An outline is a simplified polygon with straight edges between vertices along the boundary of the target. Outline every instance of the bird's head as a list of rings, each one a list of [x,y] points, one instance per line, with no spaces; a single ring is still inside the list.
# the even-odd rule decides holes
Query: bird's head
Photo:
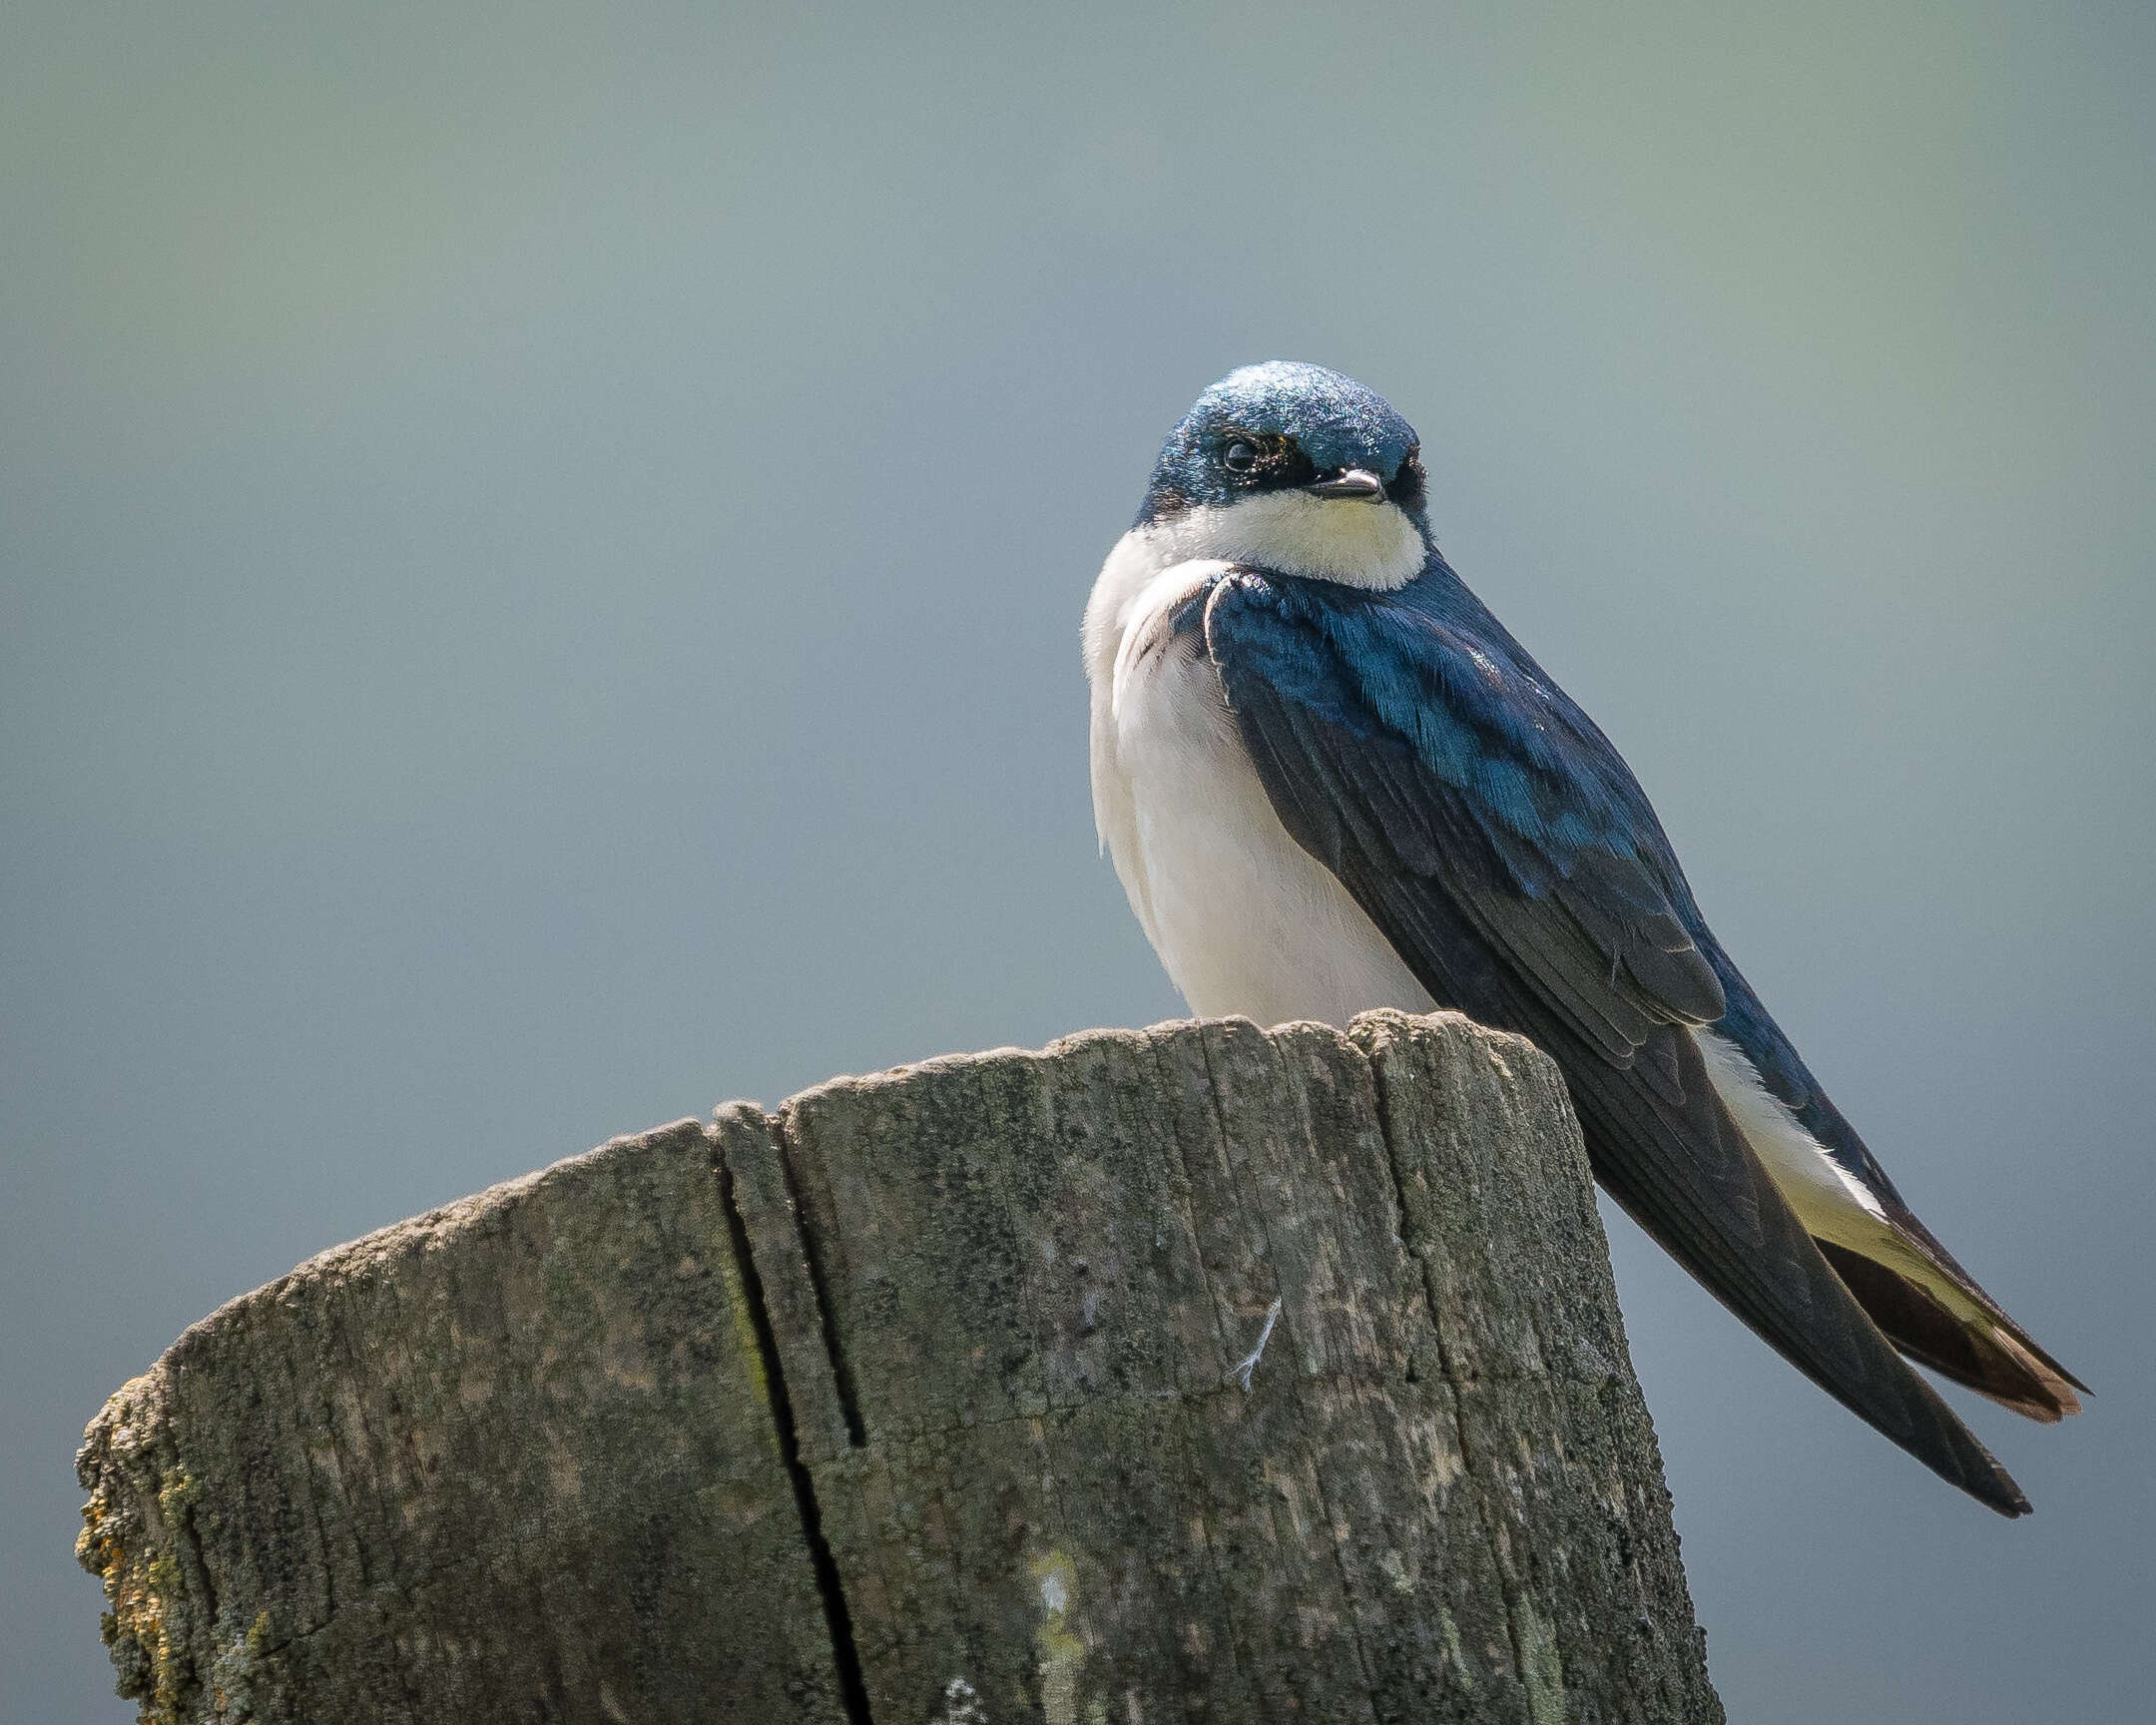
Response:
[[[1376,393],[1339,372],[1308,363],[1276,360],[1240,367],[1205,390],[1170,434],[1154,470],[1136,527],[1171,538],[1180,557],[1215,557],[1377,590],[1394,590],[1419,573],[1429,552],[1424,511],[1424,478],[1415,430]]]

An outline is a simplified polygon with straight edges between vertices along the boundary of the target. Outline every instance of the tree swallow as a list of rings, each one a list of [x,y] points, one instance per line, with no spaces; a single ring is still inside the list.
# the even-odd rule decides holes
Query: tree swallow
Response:
[[[1905,1357],[2042,1423],[2079,1411],[2078,1383],[1984,1292],[1910,1210],[1708,929],[1652,808],[1617,751],[1464,585],[1431,541],[1417,434],[1380,396],[1339,372],[1277,360],[1239,369],[1205,391],[1165,442],[1136,520],[1104,563],[1084,619],[1097,830],[1148,937],[1193,1011],[1343,1024],[1364,1008],[1451,1009],[1532,1039],[1563,1068],[1598,1181],[1665,1249],[1791,1364],[1940,1475],[2008,1516],[2027,1511],[2027,1498]]]

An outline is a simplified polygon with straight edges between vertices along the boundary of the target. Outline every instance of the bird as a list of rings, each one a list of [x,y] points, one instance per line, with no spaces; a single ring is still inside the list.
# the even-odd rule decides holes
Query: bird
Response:
[[[1452,570],[1432,537],[1419,436],[1379,394],[1325,366],[1278,359],[1239,368],[1204,390],[1164,442],[1135,520],[1106,556],[1084,614],[1092,793],[1098,831],[1146,936],[1194,1013],[1343,1025],[1363,1009],[1449,1010],[1532,1039],[1562,1069],[1597,1181],[1685,1269],[1802,1373],[1937,1474],[2008,1517],[2029,1511],[2021,1488],[1910,1362],[2044,1424],[2078,1412],[2085,1387],[1988,1296],[1911,1210],[1708,927],[1657,815],[1620,754]]]

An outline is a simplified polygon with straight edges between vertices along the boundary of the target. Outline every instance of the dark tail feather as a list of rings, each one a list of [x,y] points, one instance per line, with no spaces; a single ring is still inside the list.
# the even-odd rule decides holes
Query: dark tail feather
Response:
[[[1823,1254],[1871,1318],[1901,1353],[1947,1378],[2039,1423],[2052,1424],[2082,1409],[2077,1393],[2088,1389],[2062,1368],[1964,1276],[1955,1276],[1990,1311],[1986,1317],[1970,1318],[1954,1314],[1926,1288],[1892,1268],[1834,1243],[1818,1241]]]
[[[1676,1062],[1684,1096],[1674,1103],[1631,1073],[1569,1046],[1559,1056],[1572,1088],[1597,1174],[1615,1199],[1731,1311],[1824,1390],[1943,1478],[2007,1517],[2031,1508],[2016,1483],[1931,1387],[1903,1361],[1823,1255],[1766,1173],[1715,1095],[1693,1038],[1672,1027],[1661,1028],[1669,1048],[1642,1050],[1642,1061],[1658,1053]]]

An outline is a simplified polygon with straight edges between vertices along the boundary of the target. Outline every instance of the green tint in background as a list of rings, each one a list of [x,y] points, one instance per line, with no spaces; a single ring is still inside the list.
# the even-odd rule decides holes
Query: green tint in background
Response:
[[[80,1426],[189,1321],[321,1247],[631,1128],[882,1063],[1179,1012],[1091,836],[1076,619],[1165,430],[1205,381],[1275,353],[1340,365],[1386,393],[1423,433],[1437,536],[1454,563],[1613,736],[1656,799],[1715,925],[1911,1200],[1978,1276],[2099,1392],[2086,1417],[2049,1433],[1958,1397],[2038,1505],[2010,1526],[1957,1497],[1795,1377],[1616,1218],[1618,1269],[1718,1684],[1739,1721],[2130,1721],[2150,1704],[2150,1115],[2156,1111],[2156,16],[2140,6],[861,10],[17,6],[0,33],[0,1720],[117,1721],[91,1580],[72,1566]]]

